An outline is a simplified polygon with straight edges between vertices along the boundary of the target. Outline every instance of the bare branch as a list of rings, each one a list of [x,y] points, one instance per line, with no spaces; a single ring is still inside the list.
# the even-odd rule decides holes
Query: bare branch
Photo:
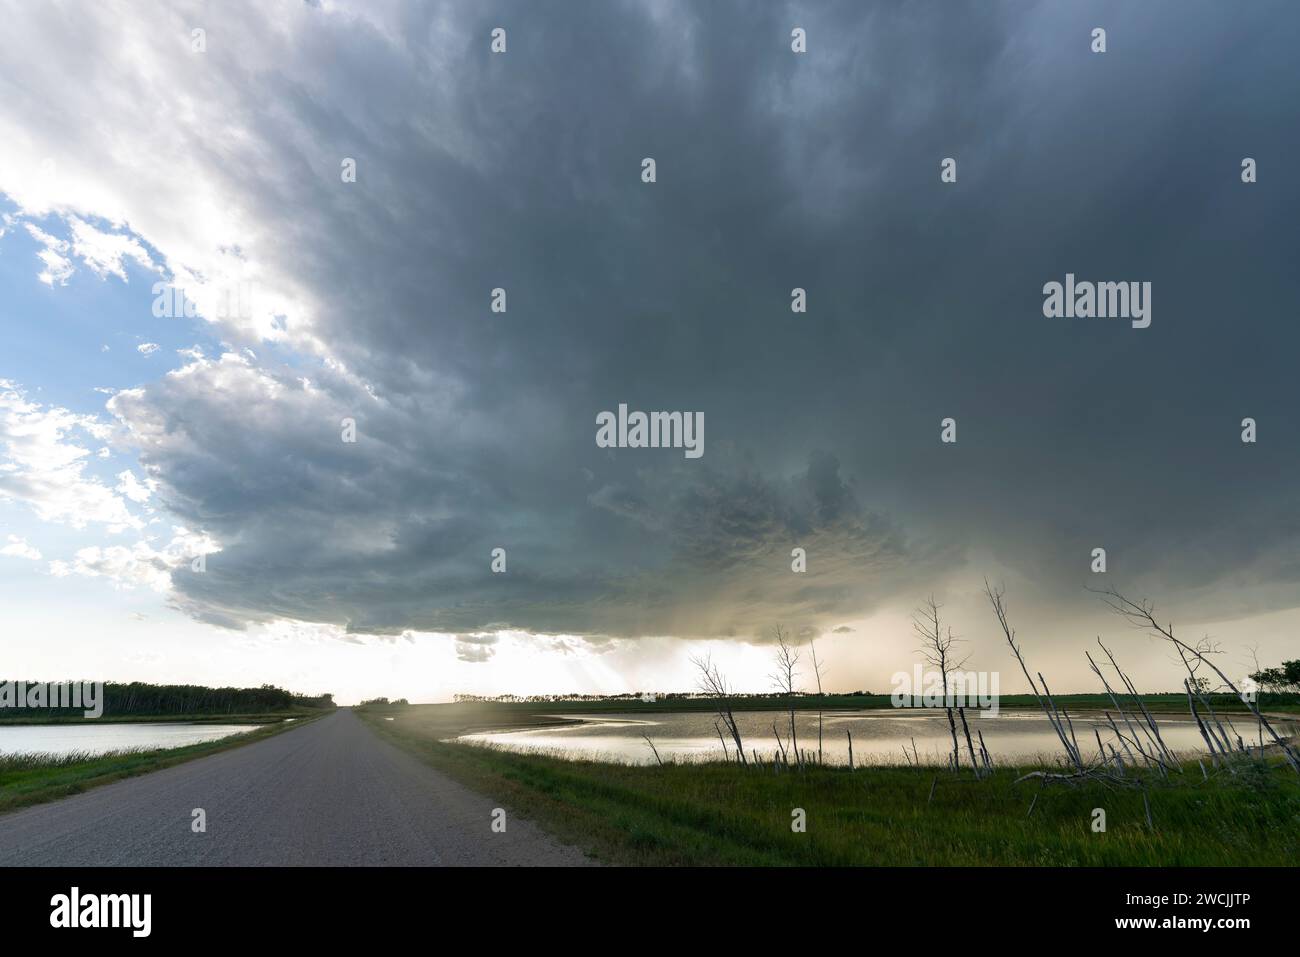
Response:
[[[1112,588],[1101,590],[1093,589],[1111,609],[1134,625],[1170,642],[1178,652],[1194,682],[1196,678],[1193,661],[1197,666],[1205,665],[1219,677],[1230,691],[1237,695],[1255,716],[1263,730],[1267,731],[1294,771],[1300,775],[1300,754],[1279,735],[1247,695],[1243,695],[1240,690],[1214,662],[1210,656],[1220,652],[1207,637],[1193,647],[1175,636],[1172,624],[1161,625],[1156,618],[1154,604],[1147,600],[1133,601]],[[1188,687],[1189,703],[1192,689]]]

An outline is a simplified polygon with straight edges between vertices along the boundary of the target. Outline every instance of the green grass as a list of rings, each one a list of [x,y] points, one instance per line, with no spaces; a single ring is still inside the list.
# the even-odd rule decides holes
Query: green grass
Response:
[[[19,754],[15,755],[0,755],[0,813],[80,793],[95,787],[251,743],[300,725],[330,712],[313,711],[291,723],[279,720],[249,732],[213,741],[166,749],[119,751],[101,755],[75,754],[63,756]],[[262,721],[267,721],[267,715],[259,715]],[[167,720],[183,720],[177,716]]]
[[[1152,781],[1148,792],[1155,829],[1147,828],[1141,793],[1092,783],[1078,786],[1013,783],[1017,772],[1004,768],[982,782],[936,769],[902,767],[818,768],[778,773],[716,762],[637,767],[571,760],[439,741],[451,731],[447,715],[416,707],[407,714],[360,712],[380,734],[453,777],[605,862],[647,865],[991,865],[1140,866],[1293,865],[1300,857],[1300,778],[1278,762],[1234,776],[1223,773],[1204,781],[1195,762],[1170,785]],[[1099,807],[1107,812],[1107,832],[1091,832],[1092,810]],[[792,809],[806,811],[807,833],[792,832]],[[1026,814],[1037,793],[1033,815]]]

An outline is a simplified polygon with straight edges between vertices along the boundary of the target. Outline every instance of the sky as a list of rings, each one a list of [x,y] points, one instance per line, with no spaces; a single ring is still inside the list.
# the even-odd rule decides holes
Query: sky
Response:
[[[1025,655],[1061,691],[1100,691],[1083,655],[1101,635],[1142,688],[1170,690],[1181,680],[1166,648],[1109,613],[1090,588],[1150,599],[1181,636],[1216,640],[1233,676],[1294,656],[1300,615],[1297,209],[1294,38],[1300,15],[1291,3],[1086,3],[290,2],[214,3],[6,3],[0,46],[0,653],[14,676],[285,686],[338,699],[690,689],[692,654],[712,653],[739,689],[770,690],[772,627],[818,642],[830,689],[884,691],[919,659],[909,616],[933,594],[975,669],[1001,672],[1004,692],[1025,688],[982,592],[986,579],[1003,586]],[[620,407],[702,416],[704,449],[601,447],[596,416]],[[1044,315],[1045,283],[1150,282],[1150,322]]]

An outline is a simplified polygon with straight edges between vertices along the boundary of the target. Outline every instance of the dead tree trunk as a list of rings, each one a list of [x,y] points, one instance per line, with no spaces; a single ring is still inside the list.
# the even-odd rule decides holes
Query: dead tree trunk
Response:
[[[724,759],[729,763],[730,761],[730,757],[725,739],[721,729],[717,722],[715,720],[715,730],[719,737],[724,753]]]
[[[1154,606],[1148,602],[1134,602],[1112,589],[1102,592],[1109,606],[1116,612],[1138,626],[1150,629],[1155,635],[1171,642],[1178,650],[1187,667],[1187,654],[1210,668],[1231,691],[1239,697],[1269,734],[1287,762],[1296,773],[1300,775],[1300,752],[1280,736],[1249,697],[1242,694],[1240,690],[1204,652],[1173,636],[1173,625],[1161,626],[1154,617]]]
[[[1049,709],[1050,693],[1046,702],[1028,669],[1015,639],[1015,631],[1010,625],[1005,608],[1002,589],[995,590],[986,580],[986,592],[1010,647],[1020,665],[1034,695],[1057,734],[1066,752],[1067,756],[1078,772],[1083,774],[1086,770],[1078,751],[1077,742],[1072,742],[1072,732],[1068,733],[1053,703]],[[1044,693],[1047,690],[1044,682]]]
[[[972,767],[977,778],[981,777],[980,766],[977,761],[968,725],[964,713],[964,708],[957,709],[961,721],[965,738],[967,744]]]
[[[728,684],[718,668],[708,656],[690,659],[699,672],[700,691],[714,700],[717,714],[731,736],[735,745],[739,761],[742,765],[747,763],[741,736],[729,703],[730,693]]]
[[[951,647],[957,640],[950,626],[945,630],[941,620],[940,610],[941,606],[931,594],[924,606],[914,613],[912,621],[914,631],[920,641],[921,649],[925,661],[939,672],[946,715],[948,720],[952,745],[950,765],[955,772],[960,766],[960,752],[953,710],[953,702],[950,696],[948,678],[949,673],[960,668],[962,663],[954,664],[950,658]]]

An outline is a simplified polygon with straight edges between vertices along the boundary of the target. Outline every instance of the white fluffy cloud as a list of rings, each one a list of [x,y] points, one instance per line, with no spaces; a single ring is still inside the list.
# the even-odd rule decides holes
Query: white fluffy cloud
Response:
[[[23,538],[10,534],[7,538],[7,544],[0,548],[0,555],[21,558],[34,561],[41,560],[41,553]]]
[[[37,255],[43,266],[37,278],[47,285],[65,285],[76,269],[68,255],[71,244],[48,233],[31,223],[26,223],[26,227],[30,235],[44,247]]]
[[[136,478],[135,474],[128,469],[118,474],[119,483],[114,489],[136,504],[142,504],[148,501],[156,487],[156,480],[147,479],[143,482]]]
[[[69,223],[71,230],[71,251],[88,265],[94,273],[102,279],[109,275],[113,275],[125,282],[127,277],[124,261],[128,259],[145,269],[153,271],[158,270],[148,253],[136,238],[126,234],[103,231],[79,218],[71,217]]]
[[[42,266],[37,279],[48,285],[65,285],[75,271],[74,258],[78,258],[102,280],[111,274],[124,281],[128,280],[124,261],[128,259],[149,270],[160,271],[138,239],[128,234],[104,231],[76,216],[68,216],[63,224],[69,232],[69,238],[63,239],[30,222],[23,223],[28,233],[43,247],[37,254]]]
[[[68,409],[31,402],[15,382],[0,379],[0,497],[26,502],[42,520],[58,522],[80,528],[92,523],[104,526],[111,532],[143,528],[143,521],[129,510],[123,496],[86,471],[91,450],[75,441],[78,435],[104,442],[112,435],[112,427],[92,416],[75,414]]]
[[[58,577],[73,575],[110,578],[121,587],[145,586],[163,594],[172,589],[172,572],[178,568],[192,564],[196,558],[220,551],[218,544],[207,536],[176,527],[171,540],[161,548],[155,548],[150,541],[140,541],[131,546],[89,546],[78,550],[71,561],[57,560],[50,562],[50,573]]]

